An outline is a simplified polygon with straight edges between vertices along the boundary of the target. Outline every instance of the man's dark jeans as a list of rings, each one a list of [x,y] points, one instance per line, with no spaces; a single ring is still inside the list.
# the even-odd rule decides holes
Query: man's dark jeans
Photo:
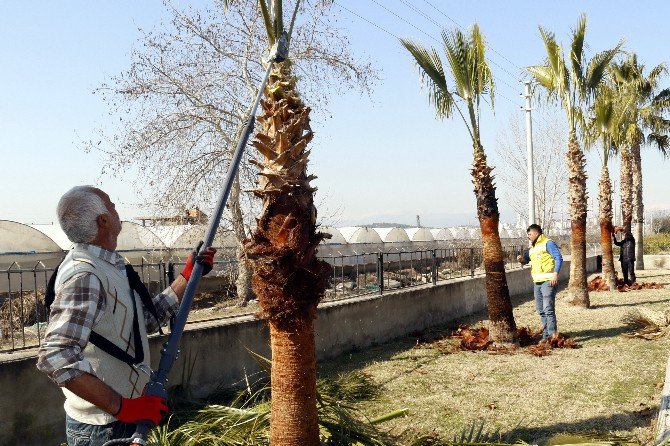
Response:
[[[66,433],[68,446],[101,446],[108,441],[115,439],[130,438],[137,428],[134,424],[127,424],[119,421],[105,425],[91,425],[77,421],[66,415]]]
[[[622,270],[625,284],[631,285],[636,282],[636,277],[634,269],[634,260],[625,260],[621,262]],[[629,279],[629,274],[630,276],[630,282]]]

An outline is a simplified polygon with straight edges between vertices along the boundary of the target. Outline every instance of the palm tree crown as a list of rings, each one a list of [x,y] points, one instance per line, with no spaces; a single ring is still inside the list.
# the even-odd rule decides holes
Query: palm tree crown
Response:
[[[484,95],[489,95],[492,108],[494,97],[494,82],[492,73],[485,57],[485,40],[476,23],[468,36],[458,29],[450,32],[445,31],[441,33],[443,46],[448,62],[454,87],[453,92],[449,89],[447,79],[440,56],[434,48],[427,49],[420,44],[406,39],[401,39],[401,43],[411,54],[421,69],[421,76],[423,83],[429,88],[429,100],[435,107],[437,114],[440,118],[451,117],[455,109],[463,120],[469,132],[475,146],[481,145],[480,136],[480,105]],[[459,104],[459,100],[465,101],[467,109],[467,120]]]
[[[584,45],[586,30],[586,16],[582,15],[578,21],[576,28],[572,32],[572,40],[570,48],[569,65],[565,59],[564,54],[553,33],[540,26],[539,30],[547,53],[547,59],[543,65],[527,67],[529,72],[537,83],[545,89],[548,99],[560,101],[566,113],[571,134],[575,134],[584,123],[584,114],[583,109],[594,97],[603,80],[607,67],[620,49],[623,42],[619,42],[615,48],[603,51],[597,54],[589,61],[584,51]]]

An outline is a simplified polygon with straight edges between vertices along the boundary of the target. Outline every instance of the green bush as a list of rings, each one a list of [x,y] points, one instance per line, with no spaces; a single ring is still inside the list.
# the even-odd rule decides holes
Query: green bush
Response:
[[[644,254],[670,254],[670,234],[657,234],[645,236],[644,241]]]

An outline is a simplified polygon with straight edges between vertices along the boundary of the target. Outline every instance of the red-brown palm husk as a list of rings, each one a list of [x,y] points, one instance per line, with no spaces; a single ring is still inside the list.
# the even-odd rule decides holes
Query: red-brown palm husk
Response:
[[[273,66],[262,104],[262,115],[257,118],[261,129],[252,143],[263,157],[263,161],[256,163],[261,169],[258,187],[253,192],[263,200],[263,208],[252,236],[245,244],[254,272],[252,282],[253,290],[258,297],[263,316],[269,321],[272,353],[270,443],[277,446],[316,446],[320,443],[316,401],[316,367],[314,333],[314,320],[318,303],[324,294],[330,273],[330,266],[316,257],[317,245],[326,236],[316,231],[316,211],[313,201],[314,189],[309,182],[316,177],[307,175],[309,151],[305,148],[312,138],[309,122],[310,109],[303,103],[295,89],[296,79],[291,72],[290,61]]]

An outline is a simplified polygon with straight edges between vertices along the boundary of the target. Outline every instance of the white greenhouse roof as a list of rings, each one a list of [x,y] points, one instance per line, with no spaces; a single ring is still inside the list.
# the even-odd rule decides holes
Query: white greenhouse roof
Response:
[[[340,231],[339,229],[333,227],[323,226],[321,227],[317,227],[318,232],[326,233],[331,235],[331,238],[325,239],[321,242],[322,244],[331,245],[347,244],[347,241]]]
[[[404,229],[397,227],[388,227],[384,228],[373,228],[374,230],[380,237],[384,243],[388,243],[409,242],[410,239]]]
[[[158,237],[147,228],[136,223],[127,221],[122,221],[122,228],[118,238],[117,247],[117,251],[150,250],[156,250],[165,249],[165,245],[159,237]]]
[[[467,232],[467,238],[472,239],[479,239],[481,236],[481,230],[478,228],[474,228],[470,227],[472,228],[466,228]]]
[[[452,235],[454,239],[464,239],[468,238],[468,234],[465,228],[459,227],[449,227],[451,228],[447,228]]]
[[[377,232],[370,228],[366,227],[344,227],[339,229],[341,233],[347,241],[347,243],[353,244],[368,243],[382,243],[382,239]]]
[[[59,245],[53,240],[45,234],[38,230],[22,223],[6,220],[0,220],[0,253],[4,254],[19,253],[35,253],[58,252],[62,250]]]
[[[206,231],[206,226],[202,225],[167,225],[163,226],[153,226],[144,228],[153,234],[164,243],[166,247],[170,248],[189,249],[194,249],[199,242],[203,239]],[[231,231],[226,231],[220,228],[217,232],[213,244],[216,247],[237,247],[237,242]]]
[[[68,238],[61,228],[59,224],[43,224],[39,225],[31,225],[31,227],[39,231],[44,234],[52,240],[63,250],[69,250],[73,244]]]
[[[444,241],[453,240],[454,238],[453,234],[452,233],[449,229],[450,228],[434,228],[430,230],[430,231],[436,241]]]
[[[435,240],[429,228],[405,228],[407,235],[412,242],[427,242]]]

